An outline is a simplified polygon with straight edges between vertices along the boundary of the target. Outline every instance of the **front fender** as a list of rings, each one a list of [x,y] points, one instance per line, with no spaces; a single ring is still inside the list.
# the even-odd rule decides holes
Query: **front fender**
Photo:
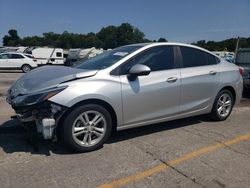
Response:
[[[74,81],[70,83],[66,89],[49,99],[49,101],[65,106],[70,108],[76,104],[83,101],[87,100],[96,99],[101,100],[106,102],[113,108],[116,113],[118,126],[122,124],[123,115],[122,114],[122,105],[121,90],[121,86],[119,81],[95,80],[89,81]]]

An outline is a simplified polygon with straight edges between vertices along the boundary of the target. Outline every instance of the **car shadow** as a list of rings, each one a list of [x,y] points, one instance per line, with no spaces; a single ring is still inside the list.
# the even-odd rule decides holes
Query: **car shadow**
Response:
[[[0,125],[0,148],[6,153],[25,152],[33,154],[44,155],[49,156],[52,154],[59,154],[63,155],[76,153],[69,150],[59,141],[55,142],[49,141],[44,140],[41,136],[35,133],[35,131],[31,132],[27,132],[20,122],[16,120],[9,120]],[[169,130],[176,129],[200,123],[205,121],[206,122],[211,121],[205,116],[196,116],[198,117],[189,118],[173,121],[157,124],[149,125],[141,127],[115,132],[112,134],[110,138],[106,144],[111,144],[123,141],[150,134]]]
[[[24,73],[20,70],[0,70],[0,73]]]
[[[59,142],[55,142],[44,140],[41,135],[37,134],[35,130],[28,130],[24,128],[24,127],[19,121],[15,120],[9,120],[0,125],[0,148],[2,148],[3,152],[7,153],[24,152],[41,155],[45,155],[50,156],[52,152],[53,153],[58,154],[70,154],[70,151],[69,151],[63,147],[63,145]]]
[[[159,132],[171,130],[189,126],[202,123],[203,122],[211,122],[212,120],[208,117],[204,115],[203,116],[199,116],[177,120],[166,122],[144,126],[129,129],[115,132],[116,133],[113,133],[111,137],[107,143],[111,144],[112,143],[118,142],[135,138]]]

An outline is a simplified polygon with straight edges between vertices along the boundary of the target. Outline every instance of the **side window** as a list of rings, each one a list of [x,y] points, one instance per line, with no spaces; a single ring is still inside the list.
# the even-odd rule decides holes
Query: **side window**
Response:
[[[201,66],[210,65],[214,65],[219,63],[220,61],[220,59],[216,57],[215,56],[200,50],[188,47],[180,47],[182,55],[183,65],[184,68],[191,67]]]
[[[183,67],[185,68],[190,67],[202,66],[207,65],[207,62],[206,53],[202,51],[193,48],[187,47],[180,47],[182,56]]]
[[[216,57],[208,53],[206,53],[207,63],[207,65],[214,65],[219,63],[217,62],[221,61]]]
[[[60,52],[56,52],[56,57],[62,57],[62,53]]]
[[[1,54],[0,57],[0,59],[8,59],[8,55],[6,54]]]
[[[24,57],[22,55],[16,54],[10,54],[10,58],[13,59],[23,59]]]
[[[129,69],[134,65],[137,64],[142,64],[148,66],[151,70],[152,71],[158,71],[171,69],[175,68],[174,61],[174,56],[173,47],[171,46],[161,46],[157,47],[154,47],[147,50],[139,54],[132,58],[124,64],[121,66],[120,73],[121,75],[128,74]]]

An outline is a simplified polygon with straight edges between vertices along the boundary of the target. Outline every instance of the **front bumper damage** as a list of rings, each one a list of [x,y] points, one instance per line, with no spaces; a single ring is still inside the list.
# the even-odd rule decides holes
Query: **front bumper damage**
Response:
[[[37,104],[30,106],[23,106],[19,107],[12,105],[12,108],[15,110],[16,114],[16,119],[17,119],[23,123],[24,125],[29,122],[33,122],[36,126],[37,132],[42,134],[44,139],[49,140],[47,139],[52,139],[56,138],[56,128],[60,119],[64,113],[67,109],[67,108],[57,104],[47,101],[44,102],[39,104]]]

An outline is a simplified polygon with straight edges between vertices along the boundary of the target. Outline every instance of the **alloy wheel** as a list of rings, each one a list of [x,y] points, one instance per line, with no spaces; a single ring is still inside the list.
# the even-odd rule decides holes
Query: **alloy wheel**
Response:
[[[22,69],[24,73],[26,73],[30,71],[31,69],[32,68],[28,65],[23,65]]]
[[[104,115],[97,111],[92,110],[90,111],[86,111],[79,115],[74,122],[74,123],[72,127],[72,133],[74,141],[78,144],[82,146],[88,147],[93,146],[100,142],[104,136],[107,129],[107,122],[104,116]]]
[[[224,117],[228,116],[231,110],[232,106],[232,100],[230,95],[226,93],[224,93],[219,97],[217,105],[217,110],[218,114],[222,117]]]

